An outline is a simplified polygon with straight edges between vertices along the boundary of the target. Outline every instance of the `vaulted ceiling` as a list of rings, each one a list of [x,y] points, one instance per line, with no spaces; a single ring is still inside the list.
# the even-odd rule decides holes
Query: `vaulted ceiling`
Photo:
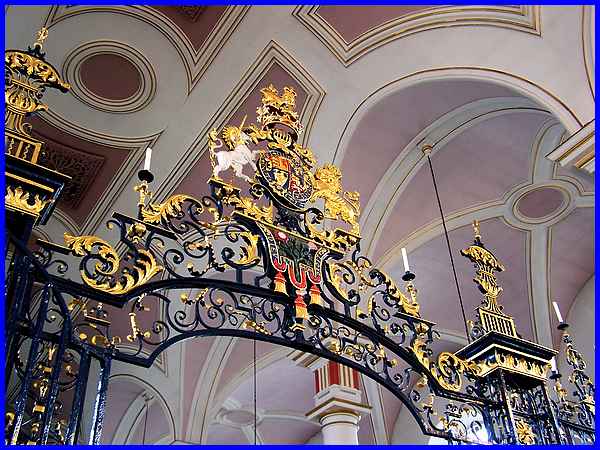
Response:
[[[312,149],[321,165],[331,161],[342,168],[344,188],[361,193],[362,250],[398,280],[403,272],[399,249],[406,246],[414,272],[423,316],[439,324],[444,349],[455,350],[465,343],[464,328],[429,167],[420,149],[426,144],[434,146],[431,156],[468,319],[481,298],[472,280],[473,268],[458,252],[472,241],[471,221],[480,219],[483,239],[508,268],[500,277],[504,310],[515,317],[520,335],[544,344],[559,346],[549,303],[556,299],[567,317],[587,281],[594,277],[594,176],[585,171],[553,162],[545,156],[594,120],[593,7],[481,6],[417,6],[376,7],[320,6],[88,6],[6,7],[6,40],[8,48],[27,48],[41,25],[50,28],[44,51],[73,87],[68,95],[47,93],[50,109],[31,120],[35,133],[47,142],[43,163],[73,177],[50,223],[35,233],[60,244],[64,232],[115,238],[104,224],[114,210],[131,214],[137,206],[133,186],[147,146],[153,146],[154,192],[158,200],[178,191],[198,196],[206,192],[210,168],[205,135],[213,127],[254,120],[262,86],[294,86],[304,131],[301,140]],[[186,341],[167,350],[149,370],[117,364],[113,371],[104,441],[108,443],[142,442],[253,443],[252,342],[220,337]],[[258,342],[258,435],[263,443],[319,442],[319,427],[304,416],[313,405],[314,381],[311,371],[292,362],[289,350]],[[403,442],[400,401],[366,378],[360,387],[373,412],[361,420],[360,443]],[[146,431],[143,426],[144,391],[152,394]],[[127,317],[114,320],[115,334],[128,334]]]

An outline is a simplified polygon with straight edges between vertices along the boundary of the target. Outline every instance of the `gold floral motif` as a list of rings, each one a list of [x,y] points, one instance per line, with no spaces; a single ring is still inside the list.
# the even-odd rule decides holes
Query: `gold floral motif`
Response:
[[[356,275],[357,283],[357,291],[363,292],[370,288],[374,288],[382,284],[386,286],[386,292],[390,299],[395,300],[398,307],[402,312],[415,317],[419,317],[419,306],[416,300],[416,289],[409,287],[410,299],[400,291],[392,278],[384,272],[378,270],[379,278],[379,282],[373,282],[369,277],[367,272],[371,269],[371,265],[365,261],[359,266],[350,261],[339,262],[328,261],[325,266],[327,274],[332,286],[341,297],[346,300],[350,300],[347,292],[342,286],[343,279],[341,275],[344,271],[348,272],[352,272]],[[372,295],[368,302],[368,313],[371,313],[373,301]]]
[[[141,209],[143,221],[152,224],[158,224],[162,221],[166,223],[172,219],[178,217],[182,212],[182,205],[184,201],[189,200],[200,203],[196,199],[188,195],[182,194],[177,194],[170,197],[164,202],[161,204],[152,203]]]
[[[526,445],[531,445],[535,443],[535,435],[531,427],[528,423],[520,419],[515,422],[516,426],[517,438],[520,443]]]
[[[232,237],[237,238],[241,238],[246,245],[241,247],[242,256],[234,263],[238,264],[243,265],[251,264],[255,263],[259,261],[258,248],[258,242],[259,236],[248,231],[233,231],[231,233]]]
[[[139,337],[144,338],[148,338],[152,335],[149,331],[145,331],[145,332],[141,330],[137,323],[136,313],[133,312],[129,313],[130,318],[131,334],[127,335],[127,341],[133,342]]]
[[[479,375],[480,369],[476,363],[464,360],[449,352],[442,352],[438,357],[436,366],[433,366],[429,369],[432,375],[440,384],[443,388],[457,392],[460,391],[462,384],[462,373],[469,373],[473,375]]]
[[[202,303],[207,292],[208,292],[208,288],[201,288],[197,296],[191,300],[187,294],[181,294],[180,297],[181,302],[186,305],[193,305],[197,303],[198,302]]]
[[[43,200],[36,194],[33,199],[33,203],[30,203],[30,193],[23,190],[22,186],[17,186],[14,190],[10,186],[6,186],[5,203],[6,208],[13,209],[37,216],[39,215],[46,205],[52,202],[52,199]]]
[[[265,328],[264,323],[265,322],[257,323],[254,321],[248,319],[243,322],[242,326],[245,330],[249,328],[254,330],[259,333],[266,335],[271,335],[271,333]]]
[[[19,51],[12,50],[5,52],[5,65],[10,69],[21,73],[29,78],[41,81],[49,87],[59,88],[64,91],[70,89],[70,85],[66,82],[62,81],[59,74],[54,67],[42,60],[27,53]]]
[[[420,337],[416,337],[410,347],[409,347],[418,360],[429,372],[434,379],[444,388],[456,392],[460,391],[462,384],[462,374],[466,372],[475,375],[479,375],[480,369],[476,363],[464,360],[449,352],[443,352],[438,356],[436,365],[432,362],[427,355],[428,349],[424,340]]]
[[[562,402],[566,401],[567,394],[567,390],[561,384],[559,379],[556,379],[554,389],[560,401]]]
[[[146,283],[159,272],[163,270],[162,266],[158,265],[154,256],[150,251],[138,248],[139,258],[134,262],[133,271],[127,268],[123,270],[120,278],[117,282],[112,276],[118,271],[120,259],[113,247],[105,241],[95,236],[84,236],[74,237],[65,232],[64,237],[66,245],[75,255],[80,256],[91,255],[95,246],[97,248],[99,260],[94,264],[95,277],[90,277],[83,268],[80,272],[83,281],[90,287],[111,294],[123,294]],[[109,281],[101,281],[96,278],[104,279],[110,277]]]
[[[244,214],[254,219],[271,224],[273,223],[273,207],[272,205],[261,207],[255,204],[250,198],[244,197],[229,197],[227,200],[227,204],[234,207]]]
[[[337,220],[338,218],[352,226],[351,232],[358,235],[360,234],[358,220],[360,212],[360,204],[358,192],[344,192],[342,195],[341,173],[340,169],[330,163],[317,169],[314,175],[314,190],[312,195],[310,201],[313,202],[321,198],[325,201],[324,206],[325,217],[330,219]]]

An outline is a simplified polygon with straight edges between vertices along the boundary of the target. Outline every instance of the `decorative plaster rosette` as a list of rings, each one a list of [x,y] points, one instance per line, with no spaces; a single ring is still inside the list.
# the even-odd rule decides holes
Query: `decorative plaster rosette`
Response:
[[[556,221],[559,216],[562,217],[569,213],[572,208],[572,199],[574,196],[563,183],[557,182],[550,184],[550,183],[531,185],[517,191],[512,195],[509,204],[512,203],[511,211],[515,218],[526,224],[538,224]],[[554,209],[550,210],[545,214],[539,217],[531,216],[522,210],[521,201],[530,194],[544,190],[549,190],[556,191],[562,195],[562,201]]]
[[[156,91],[156,76],[150,62],[137,50],[130,46],[116,41],[99,40],[89,42],[75,49],[67,55],[62,70],[65,78],[72,86],[71,92],[82,102],[98,110],[111,113],[132,113],[140,110],[147,106],[153,99]],[[140,76],[140,81],[137,90],[129,97],[122,99],[110,99],[102,96],[87,87],[81,75],[82,64],[88,59],[100,55],[115,55],[125,59],[136,68]]]

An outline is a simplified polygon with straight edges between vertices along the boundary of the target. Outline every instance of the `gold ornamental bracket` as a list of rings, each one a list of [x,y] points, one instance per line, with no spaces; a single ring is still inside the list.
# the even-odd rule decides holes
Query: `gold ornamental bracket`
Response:
[[[5,152],[12,155],[36,164],[42,147],[43,143],[31,137],[31,127],[24,122],[24,118],[36,112],[49,109],[41,99],[46,88],[58,89],[62,92],[66,92],[70,89],[70,85],[63,81],[57,69],[44,59],[45,54],[41,53],[42,44],[48,35],[47,29],[43,28],[38,33],[38,37],[33,47],[27,51],[15,50],[5,50],[5,57]]]
[[[66,93],[71,86],[62,80],[57,70],[49,63],[44,60],[44,55],[41,51],[42,45],[48,34],[47,29],[43,28],[39,32],[35,44],[26,51],[12,50],[5,50],[5,145],[6,165],[5,178],[6,182],[5,199],[5,206],[8,211],[17,214],[10,217],[20,217],[37,225],[44,224],[49,217],[65,185],[71,178],[37,164],[42,149],[43,142],[31,136],[31,126],[24,122],[24,118],[42,110],[47,110],[47,106],[40,101],[46,88],[54,88]]]

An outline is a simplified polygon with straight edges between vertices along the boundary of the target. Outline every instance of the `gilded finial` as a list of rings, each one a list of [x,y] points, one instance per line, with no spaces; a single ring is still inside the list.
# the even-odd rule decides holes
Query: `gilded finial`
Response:
[[[479,241],[481,239],[480,228],[480,223],[478,220],[474,220],[472,224],[473,229],[474,233],[474,237],[476,241]]]
[[[34,44],[35,47],[39,47],[41,49],[43,45],[43,42],[47,39],[48,35],[48,30],[46,27],[42,27],[37,33],[37,39],[35,43]]]

